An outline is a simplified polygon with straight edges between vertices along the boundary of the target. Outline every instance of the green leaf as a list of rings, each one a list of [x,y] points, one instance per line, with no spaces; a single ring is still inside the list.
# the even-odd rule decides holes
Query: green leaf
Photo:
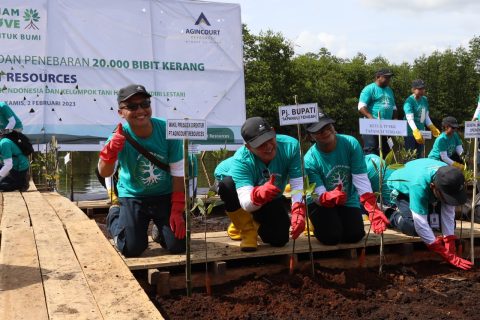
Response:
[[[390,150],[390,151],[385,158],[385,162],[387,166],[391,164],[395,163],[394,150]]]
[[[207,198],[214,197],[216,194],[216,192],[212,190],[209,190],[207,194]]]
[[[390,165],[389,164],[388,169],[397,170],[402,168],[406,165],[398,163],[395,163]]]

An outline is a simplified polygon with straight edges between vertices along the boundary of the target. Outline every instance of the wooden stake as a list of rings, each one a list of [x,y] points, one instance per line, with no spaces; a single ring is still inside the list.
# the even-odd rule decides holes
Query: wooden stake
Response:
[[[380,156],[379,173],[379,191],[380,209],[383,209],[382,188],[383,180],[383,162],[382,164],[383,158],[382,141],[381,137],[382,137],[379,133],[379,152]],[[380,236],[380,245],[379,260],[380,258],[379,265],[379,274],[383,274],[384,252],[384,242],[383,231]],[[378,112],[378,119],[380,122],[380,112]]]
[[[315,275],[314,263],[313,256],[313,252],[311,244],[311,240],[309,222],[309,213],[308,206],[306,202],[306,185],[305,187],[306,182],[304,165],[303,158],[302,148],[301,129],[300,124],[297,124],[297,132],[299,144],[299,149],[301,169],[302,176],[303,182],[302,201],[305,205],[306,210],[306,215],[305,217],[307,229],[307,236],[309,247],[309,253],[311,265],[311,272],[313,278]],[[296,107],[298,107],[297,95],[295,95],[294,98]],[[295,242],[294,241],[292,256],[294,255]],[[292,266],[294,261],[295,260],[291,260]],[[293,270],[293,265],[290,269]]]
[[[186,245],[186,266],[185,264],[186,272],[186,286],[187,296],[190,297],[192,293],[191,268],[191,221],[190,210],[189,181],[188,169],[189,169],[188,162],[188,139],[183,139],[184,159],[184,181],[185,203],[186,237],[185,236]]]
[[[477,164],[478,142],[478,138],[474,138],[474,157],[473,164],[474,168],[473,177],[474,175],[473,184],[472,198],[471,213],[471,225],[470,234],[471,232],[470,239],[470,251],[471,261],[474,265],[475,261],[474,246],[474,227],[475,205],[476,186],[477,182]]]

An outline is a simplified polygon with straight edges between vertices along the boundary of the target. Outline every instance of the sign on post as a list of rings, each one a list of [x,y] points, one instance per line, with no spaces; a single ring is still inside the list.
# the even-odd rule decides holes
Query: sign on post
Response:
[[[284,106],[280,106],[278,110],[279,110],[279,121],[281,126],[302,124],[309,123],[318,122],[318,107],[317,103],[311,103],[309,104],[292,105]]]
[[[167,135],[167,139],[174,139],[202,140],[207,140],[208,137],[207,132],[207,127],[206,120],[202,120],[182,119],[184,120],[167,119],[167,129],[166,127]]]
[[[421,136],[422,134],[423,139],[428,140],[432,139],[432,135],[431,131],[427,130],[420,130]]]
[[[403,120],[387,120],[371,119],[359,118],[360,134],[369,135],[395,136],[407,136],[407,121]]]
[[[467,138],[480,138],[480,122],[478,121],[466,121],[465,124],[465,128],[464,137]]]

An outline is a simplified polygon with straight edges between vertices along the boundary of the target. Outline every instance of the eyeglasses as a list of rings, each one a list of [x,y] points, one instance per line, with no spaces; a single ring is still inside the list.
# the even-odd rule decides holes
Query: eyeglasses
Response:
[[[130,103],[122,106],[120,109],[126,109],[130,111],[136,111],[140,108],[145,109],[147,109],[151,107],[151,101],[149,100],[145,100],[140,103]]]

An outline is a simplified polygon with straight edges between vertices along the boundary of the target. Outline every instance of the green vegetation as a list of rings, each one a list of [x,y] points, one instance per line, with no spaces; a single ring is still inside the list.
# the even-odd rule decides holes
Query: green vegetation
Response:
[[[480,37],[476,37],[471,40],[468,48],[449,49],[442,52],[436,51],[429,56],[418,57],[413,63],[392,64],[384,57],[376,57],[369,61],[364,54],[359,53],[351,59],[344,59],[334,56],[324,48],[315,53],[295,55],[293,43],[285,38],[282,34],[268,31],[253,36],[245,25],[243,29],[247,116],[261,116],[267,118],[280,132],[295,135],[292,128],[278,126],[278,106],[294,104],[294,94],[300,103],[316,102],[326,113],[337,121],[336,126],[337,131],[358,136],[358,122],[359,114],[357,110],[358,98],[364,86],[374,81],[374,72],[381,67],[389,67],[396,74],[391,83],[400,117],[403,118],[402,106],[405,100],[411,93],[411,81],[418,78],[425,80],[427,85],[426,94],[430,103],[430,116],[435,125],[440,128],[441,119],[447,115],[455,116],[460,122],[471,119],[476,106],[480,82],[480,75],[475,73],[474,67],[476,60],[480,59]]]

